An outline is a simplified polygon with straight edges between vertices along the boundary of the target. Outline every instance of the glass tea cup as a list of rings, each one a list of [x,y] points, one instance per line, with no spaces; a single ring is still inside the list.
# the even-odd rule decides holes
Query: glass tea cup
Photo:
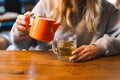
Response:
[[[71,54],[73,50],[75,50],[77,46],[76,41],[77,43],[77,40],[75,32],[71,32],[71,33],[68,34],[70,35],[64,36],[59,37],[59,39],[54,40],[52,45],[52,49],[55,54],[57,54],[57,58],[60,60],[69,62],[67,61],[69,61],[69,57],[70,57],[73,55]]]

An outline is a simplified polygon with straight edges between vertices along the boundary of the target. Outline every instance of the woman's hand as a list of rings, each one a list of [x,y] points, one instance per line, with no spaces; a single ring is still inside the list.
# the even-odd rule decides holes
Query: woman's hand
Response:
[[[72,52],[72,55],[74,56],[70,57],[70,61],[75,62],[82,61],[86,61],[94,59],[98,56],[98,47],[92,44],[90,45],[84,45],[78,48]]]
[[[21,32],[26,30],[26,26],[25,28],[26,24],[26,15],[32,14],[29,12],[27,12],[23,15],[18,15],[18,16],[14,25],[15,26],[17,30]]]

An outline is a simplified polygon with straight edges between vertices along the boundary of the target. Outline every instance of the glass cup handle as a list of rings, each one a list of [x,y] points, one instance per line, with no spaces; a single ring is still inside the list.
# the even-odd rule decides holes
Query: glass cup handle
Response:
[[[52,50],[56,55],[57,53],[57,40],[53,40],[52,46]]]

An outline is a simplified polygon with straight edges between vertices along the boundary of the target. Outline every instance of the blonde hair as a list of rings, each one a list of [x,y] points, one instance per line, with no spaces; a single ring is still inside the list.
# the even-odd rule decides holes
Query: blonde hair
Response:
[[[71,17],[71,14],[75,12],[77,7],[74,1],[76,0],[58,0],[58,2],[55,7],[51,12],[52,19],[53,18],[59,20],[60,20],[63,26],[63,30],[65,31],[69,30],[73,28]],[[100,20],[101,6],[101,0],[78,0],[80,1],[84,1],[86,2],[85,5],[86,10],[83,16],[84,21],[85,19],[86,26],[89,32],[90,31],[96,31],[97,27],[98,24]]]

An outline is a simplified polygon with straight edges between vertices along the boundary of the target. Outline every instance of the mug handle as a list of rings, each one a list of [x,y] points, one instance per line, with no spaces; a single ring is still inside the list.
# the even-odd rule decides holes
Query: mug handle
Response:
[[[57,40],[53,40],[52,46],[52,50],[56,55],[57,53]]]
[[[26,14],[28,15],[25,15],[26,27],[26,28],[29,32],[30,29],[30,25],[29,27],[30,22],[30,18],[31,14]]]

